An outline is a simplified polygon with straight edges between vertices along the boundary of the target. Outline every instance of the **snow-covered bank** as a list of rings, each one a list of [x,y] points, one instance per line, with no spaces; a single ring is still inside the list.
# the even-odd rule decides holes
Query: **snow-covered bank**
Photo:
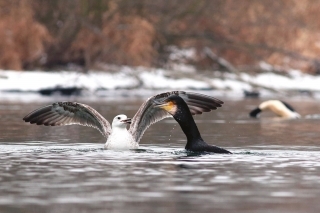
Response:
[[[80,89],[84,92],[94,95],[102,96],[111,92],[123,90],[129,91],[156,90],[191,90],[212,91],[219,92],[224,95],[237,95],[243,96],[243,90],[249,91],[259,90],[261,97],[294,94],[298,94],[302,92],[310,94],[316,98],[320,98],[320,76],[313,76],[296,71],[291,71],[285,75],[268,72],[262,73],[254,76],[243,73],[238,76],[232,73],[210,72],[203,73],[192,71],[185,72],[181,71],[168,71],[163,69],[133,68],[124,66],[117,69],[117,72],[90,72],[87,74],[67,71],[55,72],[27,71],[0,71],[0,96],[7,92],[38,92],[45,89],[64,88],[76,88]]]

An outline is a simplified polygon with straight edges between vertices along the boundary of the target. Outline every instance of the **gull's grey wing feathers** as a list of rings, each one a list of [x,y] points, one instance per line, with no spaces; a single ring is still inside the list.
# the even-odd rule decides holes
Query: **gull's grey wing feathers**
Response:
[[[97,129],[104,135],[102,136],[108,137],[111,132],[111,125],[106,119],[90,106],[84,104],[73,102],[57,102],[52,104],[35,110],[24,117],[23,120],[32,124],[42,125],[49,126],[60,126],[76,124],[86,126],[92,127]]]
[[[181,91],[172,91],[170,92],[162,93],[149,98],[143,103],[135,115],[132,119],[132,123],[130,126],[129,132],[132,134],[136,142],[139,142],[144,133],[149,126],[167,117],[171,117],[171,115],[163,109],[156,107],[154,102],[160,102],[172,95],[177,95],[184,99],[188,106],[192,115],[198,114],[202,114],[204,112],[208,112],[222,106],[223,101],[206,95]]]

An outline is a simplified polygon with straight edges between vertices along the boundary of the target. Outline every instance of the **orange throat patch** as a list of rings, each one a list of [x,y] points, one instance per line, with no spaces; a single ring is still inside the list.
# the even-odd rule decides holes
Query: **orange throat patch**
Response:
[[[168,112],[173,115],[176,113],[177,109],[177,105],[171,101],[169,102],[168,102],[164,104],[163,103],[160,107]]]

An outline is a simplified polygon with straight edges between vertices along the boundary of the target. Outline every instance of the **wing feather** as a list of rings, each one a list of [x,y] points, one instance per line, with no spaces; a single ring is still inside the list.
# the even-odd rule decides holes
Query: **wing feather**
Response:
[[[24,117],[23,120],[32,124],[42,125],[49,126],[60,126],[76,124],[86,126],[92,127],[97,129],[107,138],[111,132],[111,125],[104,117],[91,107],[87,105],[79,103],[73,102],[58,102],[51,104],[35,110]]]
[[[155,107],[155,102],[160,102],[165,99],[172,95],[177,95],[184,99],[188,106],[192,115],[201,114],[204,112],[208,112],[222,106],[223,101],[206,95],[196,93],[192,93],[181,91],[173,91],[159,94],[149,98],[143,103],[135,115],[132,119],[132,123],[130,126],[129,132],[132,134],[137,143],[139,142],[144,133],[149,126],[163,119],[172,116],[167,112],[160,108]]]

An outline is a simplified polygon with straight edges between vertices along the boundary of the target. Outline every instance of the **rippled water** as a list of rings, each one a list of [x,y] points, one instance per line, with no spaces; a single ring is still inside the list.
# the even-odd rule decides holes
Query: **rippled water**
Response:
[[[319,112],[319,103],[311,100],[288,100],[303,115],[313,115],[299,120],[283,120],[271,118],[272,114],[267,113],[259,120],[247,118],[248,111],[256,106],[262,100],[226,100],[224,107],[216,111],[195,117],[202,136],[209,143],[224,147],[232,151],[233,155],[206,154],[198,155],[186,152],[183,148],[185,144],[185,137],[173,119],[167,119],[152,126],[145,134],[141,142],[140,149],[127,151],[103,150],[104,139],[97,130],[79,126],[57,127],[46,127],[27,124],[22,121],[22,117],[33,109],[57,100],[53,99],[31,103],[9,101],[0,103],[0,212],[124,212],[178,212],[253,212],[257,213],[272,212],[320,212],[320,172],[319,117],[315,115]],[[132,117],[142,101],[103,100],[88,102],[84,100],[76,100],[89,104],[110,120],[117,114],[124,113]]]

